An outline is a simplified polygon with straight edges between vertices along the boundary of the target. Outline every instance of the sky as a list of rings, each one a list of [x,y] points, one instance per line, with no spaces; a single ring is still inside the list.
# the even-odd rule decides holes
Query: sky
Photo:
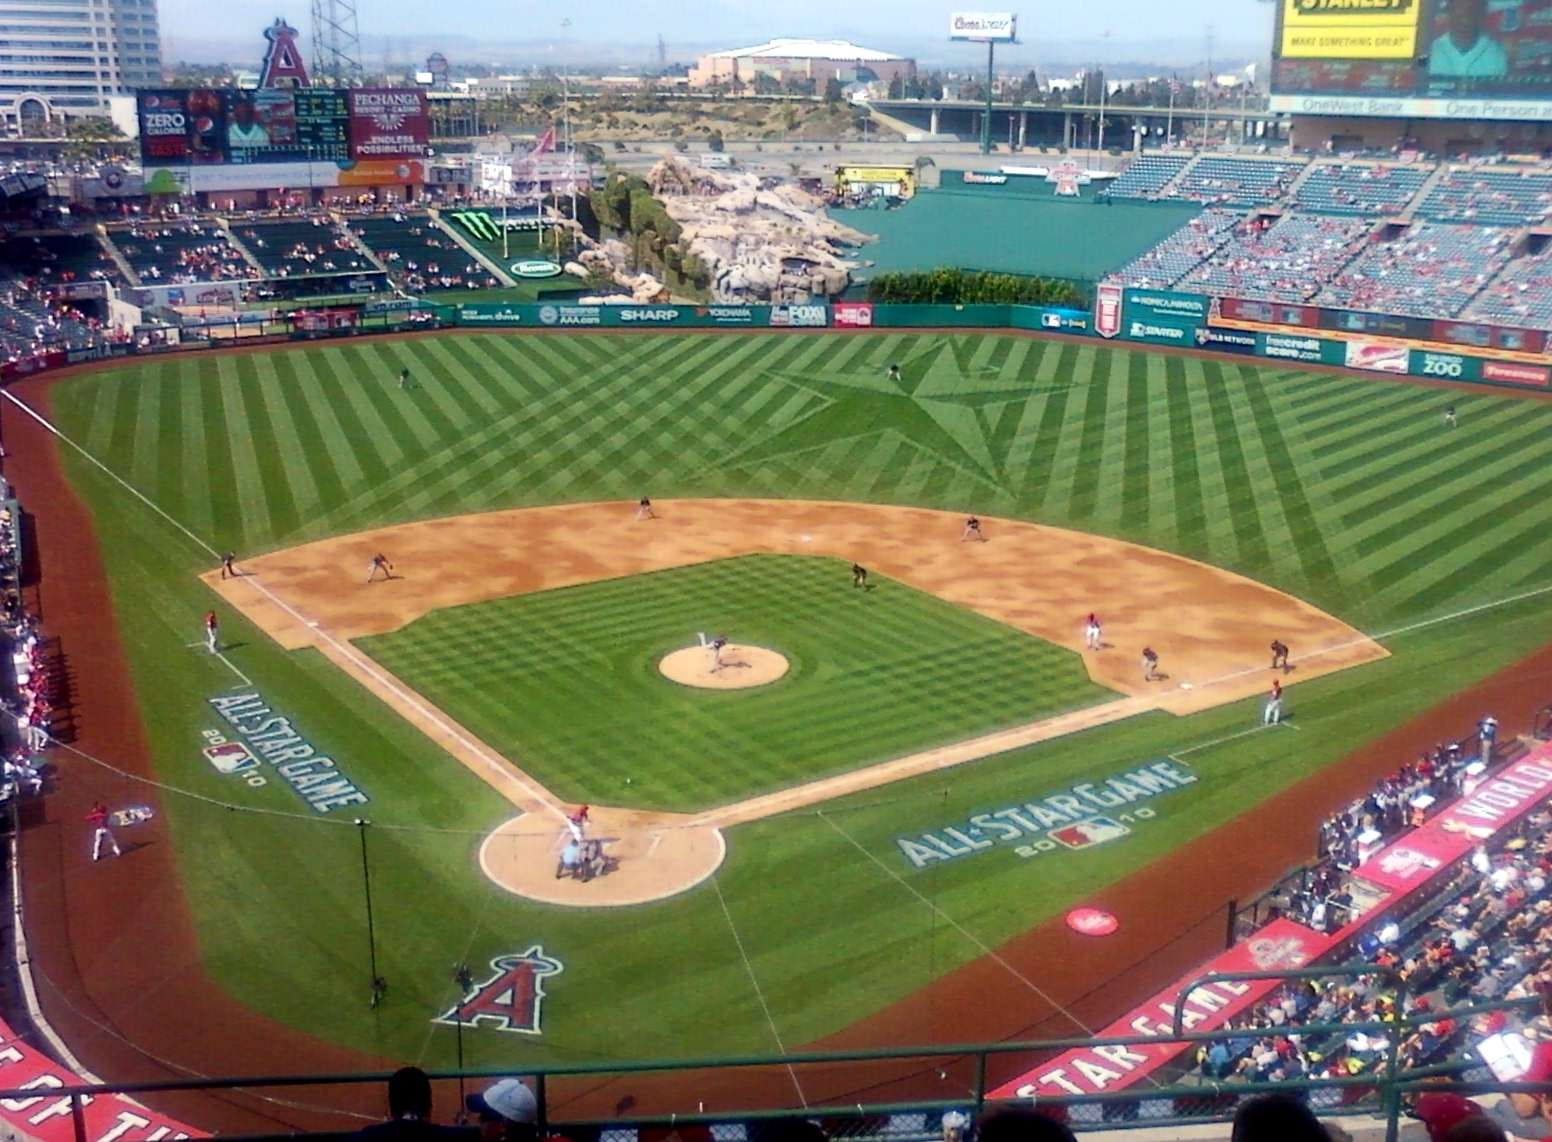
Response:
[[[948,43],[947,31],[950,11],[1008,9],[930,0],[661,0],[382,0],[357,0],[359,25],[368,67],[420,58],[437,49],[453,60],[511,64],[540,63],[557,56],[600,62],[651,61],[659,34],[666,40],[670,61],[690,62],[704,51],[755,44],[777,36],[836,38],[907,55],[935,65],[972,64],[982,50],[977,45]],[[1063,61],[1188,63],[1205,59],[1211,34],[1214,58],[1259,58],[1269,51],[1273,5],[1265,0],[1086,0],[1018,0],[1020,45],[999,48],[999,58],[1012,67]],[[164,57],[170,60],[256,62],[262,51],[261,29],[279,15],[306,34],[310,31],[310,0],[272,0],[235,9],[203,0],[159,0]],[[253,29],[234,26],[234,12]]]

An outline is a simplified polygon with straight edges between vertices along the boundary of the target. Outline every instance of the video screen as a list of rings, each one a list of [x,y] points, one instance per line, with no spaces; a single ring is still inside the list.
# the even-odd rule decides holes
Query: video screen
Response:
[[[425,94],[417,90],[328,89],[324,88],[243,90],[206,88],[182,90],[143,90],[137,93],[144,165],[267,164],[306,161],[350,162],[369,158],[419,158],[427,153],[429,127]]]

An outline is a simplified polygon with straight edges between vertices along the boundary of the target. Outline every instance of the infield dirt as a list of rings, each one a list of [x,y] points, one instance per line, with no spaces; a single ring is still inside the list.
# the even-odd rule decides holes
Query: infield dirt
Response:
[[[285,648],[316,648],[512,802],[523,813],[490,835],[480,850],[480,868],[501,887],[530,899],[588,907],[639,904],[687,891],[714,873],[727,849],[720,830],[1157,709],[1185,715],[1263,692],[1268,685],[1268,644],[1275,636],[1292,646],[1299,681],[1386,657],[1386,651],[1362,633],[1301,600],[1220,568],[1116,539],[1005,519],[984,519],[976,540],[955,513],[883,505],[787,500],[659,500],[657,519],[638,520],[634,504],[594,503],[492,512],[402,524],[317,541],[244,560],[235,579],[211,570],[202,579]],[[656,571],[753,553],[820,556],[847,560],[1080,654],[1092,679],[1124,697],[691,814],[641,812],[628,805],[594,810],[619,868],[589,884],[554,875],[569,809],[515,758],[504,757],[353,644],[351,640],[392,631],[441,608]],[[1108,638],[1097,651],[1083,649],[1084,619],[1099,611]],[[1143,648],[1152,646],[1164,664],[1157,680],[1143,679]],[[372,582],[377,555],[392,562],[393,577]],[[850,590],[842,573],[835,589]]]

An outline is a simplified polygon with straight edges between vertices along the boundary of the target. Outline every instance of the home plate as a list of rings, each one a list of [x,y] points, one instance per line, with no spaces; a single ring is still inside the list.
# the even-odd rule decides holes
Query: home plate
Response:
[[[799,537],[801,542],[811,542],[811,538],[812,538],[810,534],[803,534]]]
[[[1179,689],[1188,691],[1193,689],[1192,684],[1186,681],[1182,681],[1179,685]]]

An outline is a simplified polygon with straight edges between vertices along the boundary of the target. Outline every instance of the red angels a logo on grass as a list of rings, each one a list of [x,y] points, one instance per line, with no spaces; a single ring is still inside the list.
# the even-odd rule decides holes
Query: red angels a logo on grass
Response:
[[[545,954],[541,945],[536,944],[520,954],[499,956],[490,961],[494,974],[483,982],[475,984],[460,1002],[432,1022],[450,1025],[486,1025],[496,1030],[534,1035],[541,1034],[542,1001],[545,995],[544,980],[563,971],[563,965],[558,959]]]

